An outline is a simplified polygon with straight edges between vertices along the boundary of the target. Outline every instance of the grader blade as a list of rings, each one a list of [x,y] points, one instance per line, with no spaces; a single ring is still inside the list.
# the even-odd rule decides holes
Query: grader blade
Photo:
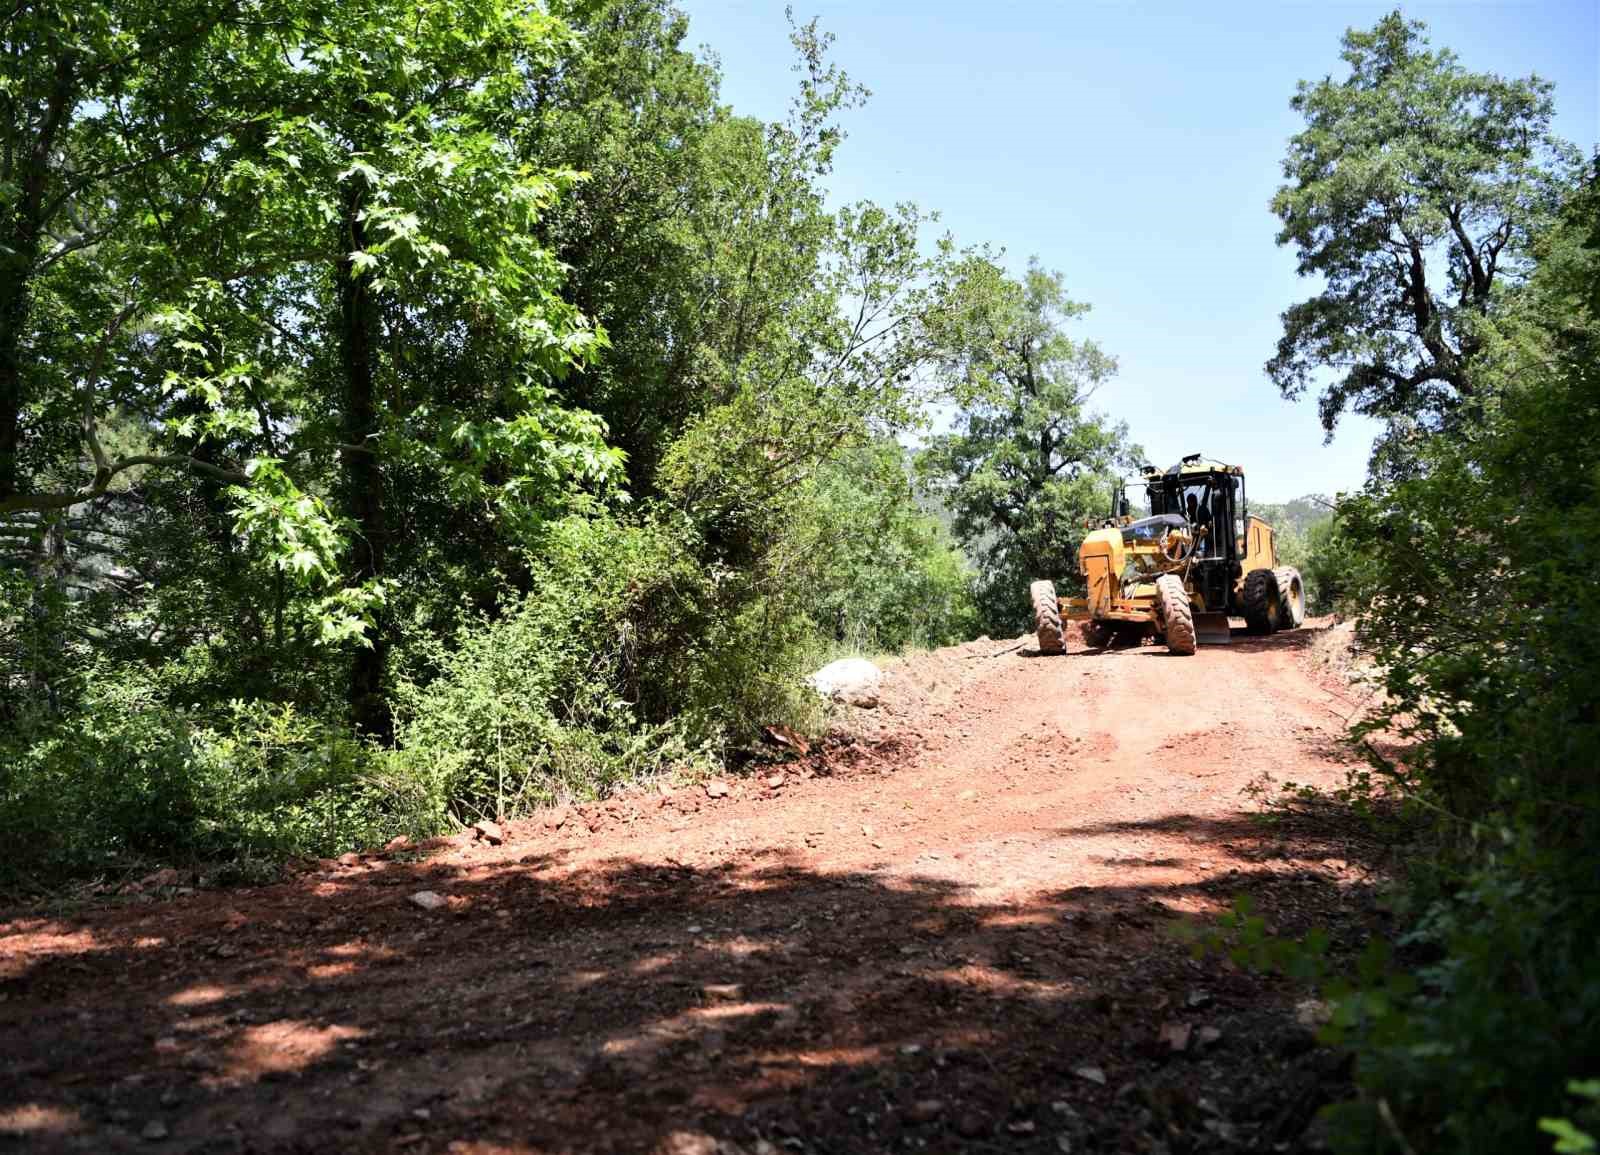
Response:
[[[1231,640],[1231,632],[1228,616],[1220,612],[1198,612],[1193,614],[1198,644],[1207,645],[1229,644]]]

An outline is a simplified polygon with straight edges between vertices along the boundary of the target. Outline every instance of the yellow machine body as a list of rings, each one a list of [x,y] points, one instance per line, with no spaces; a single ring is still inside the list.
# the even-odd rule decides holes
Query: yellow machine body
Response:
[[[1185,613],[1192,619],[1192,642],[1216,644],[1232,641],[1230,615],[1250,618],[1249,606],[1262,606],[1264,594],[1271,599],[1271,630],[1288,611],[1279,608],[1276,587],[1263,583],[1262,571],[1274,571],[1294,588],[1283,592],[1283,600],[1293,596],[1294,626],[1304,611],[1298,571],[1278,570],[1273,527],[1243,509],[1243,469],[1194,454],[1167,471],[1147,468],[1143,479],[1151,496],[1152,517],[1135,521],[1122,497],[1112,516],[1085,537],[1078,552],[1078,567],[1085,584],[1085,596],[1056,598],[1052,591],[1036,595],[1036,609],[1041,615],[1041,638],[1052,637],[1051,619],[1092,623],[1099,637],[1134,638],[1165,633],[1157,582],[1181,582]],[[1167,585],[1167,602],[1180,597],[1177,586]],[[1203,494],[1197,510],[1191,493]],[[1251,632],[1262,632],[1252,621]]]

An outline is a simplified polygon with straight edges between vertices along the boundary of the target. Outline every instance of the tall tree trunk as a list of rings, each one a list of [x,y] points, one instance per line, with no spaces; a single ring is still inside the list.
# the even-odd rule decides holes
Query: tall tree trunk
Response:
[[[12,253],[0,262],[0,500],[20,493],[20,420],[23,401],[21,354],[22,330],[28,311],[27,272],[37,252],[25,252],[16,247],[16,240],[11,240]]]
[[[345,193],[343,207],[344,256],[338,266],[340,312],[345,393],[343,461],[347,511],[359,530],[353,552],[356,579],[365,580],[384,576],[387,532],[382,473],[376,437],[379,431],[376,374],[377,311],[365,277],[359,276],[348,254],[366,249],[363,190],[354,178]],[[373,627],[370,647],[357,649],[348,693],[353,720],[364,731],[386,741],[392,734],[392,723],[383,677],[389,647],[384,620],[380,616]]]

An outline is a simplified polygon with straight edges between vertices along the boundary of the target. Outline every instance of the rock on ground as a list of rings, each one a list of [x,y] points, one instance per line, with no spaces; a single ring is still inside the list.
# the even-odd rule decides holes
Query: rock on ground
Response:
[[[830,663],[814,673],[808,681],[819,694],[845,704],[865,708],[872,708],[878,705],[882,674],[872,662],[859,658],[846,658]]]

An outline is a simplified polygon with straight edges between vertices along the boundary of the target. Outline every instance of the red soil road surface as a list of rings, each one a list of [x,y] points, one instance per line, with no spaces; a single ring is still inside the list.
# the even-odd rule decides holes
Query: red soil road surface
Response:
[[[1202,1151],[1294,1149],[1328,1082],[1330,1061],[1292,1014],[1301,992],[1210,956],[1197,962],[1169,931],[1176,915],[1210,913],[1247,890],[1281,933],[1332,923],[1354,946],[1368,900],[1356,842],[1302,823],[1261,824],[1243,790],[1260,775],[1327,785],[1341,778],[1337,740],[1351,705],[1310,667],[1311,629],[1173,658],[1155,647],[1039,658],[1029,645],[982,641],[894,666],[883,710],[858,718],[872,739],[836,740],[798,762],[731,779],[725,798],[695,786],[643,791],[578,811],[509,825],[499,848],[455,838],[427,853],[369,855],[267,887],[148,897],[50,918],[22,912],[0,924],[0,1150],[540,1152],[635,1151],[732,1155],[864,1151]],[[427,912],[407,899],[425,888],[448,900]]]

